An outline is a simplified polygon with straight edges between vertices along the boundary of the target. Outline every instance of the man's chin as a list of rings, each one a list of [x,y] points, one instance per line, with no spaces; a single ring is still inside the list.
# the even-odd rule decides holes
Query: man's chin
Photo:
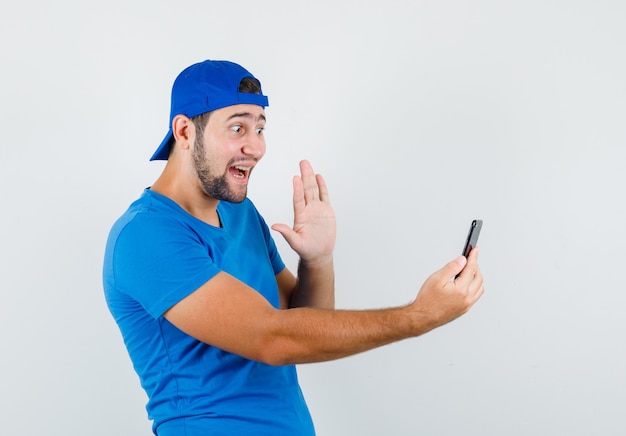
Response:
[[[242,203],[247,197],[247,189],[246,189],[241,193],[229,192],[219,198],[221,201],[225,201],[231,203],[236,203],[234,204]]]
[[[247,197],[244,196],[243,198],[238,198],[222,200],[223,201],[224,201],[235,204],[239,204],[243,202]]]

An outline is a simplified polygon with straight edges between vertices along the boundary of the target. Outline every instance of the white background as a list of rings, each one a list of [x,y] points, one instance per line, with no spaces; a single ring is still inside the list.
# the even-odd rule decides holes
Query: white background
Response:
[[[103,298],[101,268],[105,239],[112,222],[157,177],[164,164],[147,161],[167,130],[171,83],[185,66],[208,58],[236,60],[259,77],[269,98],[266,158],[254,174],[249,194],[270,223],[291,221],[291,179],[301,158],[308,158],[327,179],[339,222],[336,256],[338,308],[367,308],[409,303],[426,277],[459,253],[471,219],[482,218],[481,259],[487,293],[468,315],[429,334],[343,360],[299,367],[301,383],[320,435],[626,435],[626,319],[624,315],[626,116],[626,4],[618,0],[492,1],[436,0],[414,1],[119,1],[3,1],[0,21],[1,224],[0,228],[1,354],[0,432],[4,435],[149,435],[151,430],[144,408],[146,399]],[[276,233],[283,258],[293,270],[297,260]]]

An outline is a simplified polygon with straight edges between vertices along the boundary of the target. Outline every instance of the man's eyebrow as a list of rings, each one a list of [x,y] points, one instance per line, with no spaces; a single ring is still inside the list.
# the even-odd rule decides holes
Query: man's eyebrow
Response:
[[[266,118],[264,114],[261,114],[257,117],[253,114],[249,112],[239,112],[232,115],[227,119],[231,120],[235,118],[250,118],[254,120],[255,119],[261,121],[266,121]]]

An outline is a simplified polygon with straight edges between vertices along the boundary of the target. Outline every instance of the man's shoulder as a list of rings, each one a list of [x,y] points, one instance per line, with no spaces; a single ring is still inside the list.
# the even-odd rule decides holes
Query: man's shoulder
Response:
[[[147,190],[136,200],[133,201],[127,209],[114,223],[109,234],[109,241],[119,239],[122,234],[131,239],[138,238],[151,238],[166,233],[170,234],[178,229],[182,229],[188,227],[185,223],[187,219],[186,215],[176,204],[160,195]]]

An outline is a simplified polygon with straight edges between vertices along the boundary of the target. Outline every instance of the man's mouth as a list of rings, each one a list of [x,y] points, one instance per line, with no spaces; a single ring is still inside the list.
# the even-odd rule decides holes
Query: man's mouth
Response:
[[[241,180],[245,180],[247,179],[252,167],[237,165],[229,168],[229,171],[231,175],[237,179]]]

